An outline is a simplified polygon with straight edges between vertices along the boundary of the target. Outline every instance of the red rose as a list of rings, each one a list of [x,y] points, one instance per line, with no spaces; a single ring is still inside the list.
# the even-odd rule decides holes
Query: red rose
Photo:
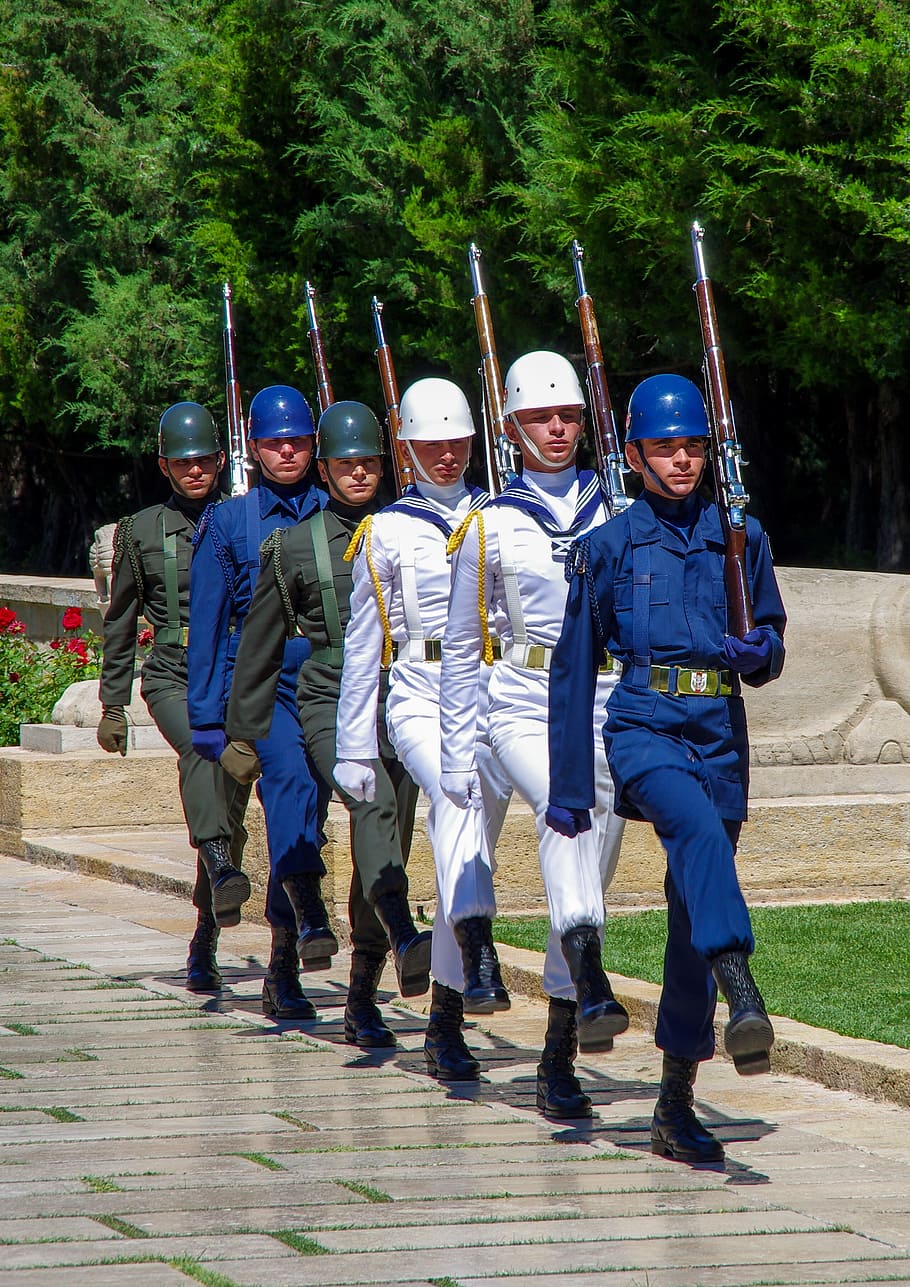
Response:
[[[83,617],[81,609],[77,607],[70,607],[65,610],[62,620],[62,628],[66,631],[71,631],[80,629],[83,624]]]
[[[49,647],[53,650],[59,650],[62,644],[62,640],[58,639],[54,639],[49,642]]]
[[[66,641],[65,645],[65,650],[84,659],[87,659],[87,644],[82,638],[76,638]]]
[[[0,607],[0,631],[4,631],[16,621],[16,612],[6,606]]]

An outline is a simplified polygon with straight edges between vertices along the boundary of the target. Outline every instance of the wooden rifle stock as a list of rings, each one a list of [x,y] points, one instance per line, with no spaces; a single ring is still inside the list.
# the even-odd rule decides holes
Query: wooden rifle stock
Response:
[[[230,474],[231,496],[244,495],[248,490],[249,481],[247,470],[247,446],[240,388],[236,375],[235,348],[236,337],[233,324],[232,303],[232,290],[230,282],[226,281],[223,285],[223,333]]]
[[[317,396],[320,414],[326,410],[335,400],[330,379],[320,327],[317,319],[315,307],[315,289],[308,280],[305,288],[309,325],[308,334],[317,380]]]
[[[386,423],[390,442],[397,495],[401,496],[405,488],[414,484],[414,473],[403,444],[398,437],[400,426],[399,405],[400,401],[391,349],[385,338],[382,317],[383,305],[374,294],[372,301],[372,312],[377,344],[375,355],[377,360],[386,408]]]
[[[587,372],[587,383],[594,424],[594,443],[597,467],[604,499],[611,516],[615,516],[632,504],[626,493],[623,476],[624,466],[605,370],[593,300],[587,291],[582,264],[584,249],[575,239],[571,245],[578,295],[576,302],[582,332]]]
[[[496,348],[488,297],[484,289],[480,267],[482,252],[473,241],[467,253],[472,286],[472,303],[481,357],[481,372],[483,393],[483,414],[488,485],[491,495],[498,495],[516,474],[512,446],[505,429],[503,386]]]
[[[691,230],[696,279],[693,286],[697,302],[703,346],[703,369],[712,442],[712,458],[716,496],[725,542],[724,573],[730,634],[742,639],[755,626],[746,569],[746,506],[750,500],[741,480],[742,449],[737,437],[717,323],[712,286],[705,269],[703,250],[704,228],[696,221]]]

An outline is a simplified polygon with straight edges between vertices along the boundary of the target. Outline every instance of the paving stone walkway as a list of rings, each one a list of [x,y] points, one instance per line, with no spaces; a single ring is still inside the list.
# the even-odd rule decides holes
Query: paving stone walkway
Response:
[[[598,1113],[589,1125],[549,1124],[533,1110],[534,1070],[545,1021],[543,1003],[517,996],[511,1012],[472,1023],[469,1038],[483,1062],[481,1085],[444,1088],[422,1073],[423,1002],[385,1005],[400,1048],[370,1055],[344,1044],[342,1022],[346,960],[306,983],[321,1016],[313,1025],[273,1024],[259,1014],[259,994],[269,935],[261,926],[244,925],[221,936],[227,990],[218,998],[195,997],[181,987],[193,909],[174,896],[0,857],[0,1287],[178,1287],[304,1287],[309,1284],[408,1284],[467,1287],[504,1279],[512,1287],[738,1287],[775,1284],[910,1283],[910,1111],[782,1074],[743,1080],[721,1059],[701,1069],[698,1109],[728,1149],[724,1168],[695,1170],[651,1156],[647,1135],[659,1068],[653,1040],[635,1029],[618,1040],[615,1051],[580,1064]]]

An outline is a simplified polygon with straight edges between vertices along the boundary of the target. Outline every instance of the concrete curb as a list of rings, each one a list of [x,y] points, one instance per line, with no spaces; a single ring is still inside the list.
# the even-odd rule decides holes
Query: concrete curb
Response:
[[[772,1071],[800,1076],[835,1090],[910,1107],[910,1050],[870,1041],[851,1038],[802,1024],[788,1018],[773,1016],[776,1038],[772,1053]],[[25,837],[21,860],[190,899],[194,882],[150,869],[140,858],[130,862],[127,856],[67,852],[57,847]],[[542,984],[543,955],[500,943],[498,949],[505,983],[514,994],[545,1000]],[[649,1033],[655,1030],[660,990],[659,986],[609,972],[617,996],[628,1009],[632,1024]],[[723,1056],[723,1027],[727,1018],[726,1006],[720,1003],[715,1027],[718,1056]],[[252,913],[246,919],[265,924],[263,918]],[[338,925],[343,937],[347,940],[347,925]]]

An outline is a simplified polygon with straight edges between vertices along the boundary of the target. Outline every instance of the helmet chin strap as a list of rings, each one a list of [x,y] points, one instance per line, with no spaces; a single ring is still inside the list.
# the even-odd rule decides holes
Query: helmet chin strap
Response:
[[[528,452],[534,459],[546,469],[553,469],[553,463],[545,458],[537,447],[526,434],[518,420],[516,415],[510,414],[508,418],[519,438],[522,448]],[[581,435],[579,435],[574,444],[571,456],[560,468],[567,468],[574,463],[578,450]]]
[[[416,473],[423,482],[432,487],[440,487],[442,485],[435,482],[427,473],[421,464],[416,453],[409,450],[408,455]],[[459,477],[459,482],[463,479],[467,464]]]

